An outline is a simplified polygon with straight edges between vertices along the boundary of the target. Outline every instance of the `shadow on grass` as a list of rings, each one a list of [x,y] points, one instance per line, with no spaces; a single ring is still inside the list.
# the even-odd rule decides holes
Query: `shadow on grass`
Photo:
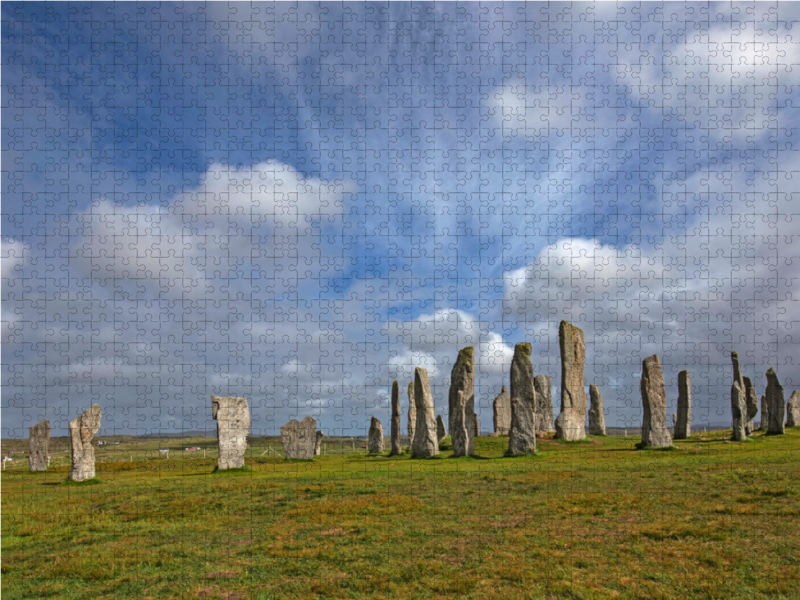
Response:
[[[246,465],[240,468],[236,468],[224,469],[220,470],[219,467],[215,467],[210,474],[215,475],[233,475],[243,473],[251,473],[255,470],[251,467]]]
[[[654,451],[678,451],[679,448],[673,445],[667,447],[663,447],[649,446],[645,445],[641,442],[635,444],[635,450]]]
[[[89,486],[102,484],[103,482],[99,479],[95,477],[95,478],[88,479],[83,481],[75,481],[69,478],[61,482],[61,485],[72,486]]]
[[[464,456],[456,457],[454,454],[446,458],[449,460],[453,459],[458,460],[467,460],[465,461],[474,460],[493,460],[498,457],[491,457],[474,454],[470,456]]]

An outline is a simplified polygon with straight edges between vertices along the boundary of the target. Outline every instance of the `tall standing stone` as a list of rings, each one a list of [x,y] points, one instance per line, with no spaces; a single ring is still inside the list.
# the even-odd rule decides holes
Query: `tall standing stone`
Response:
[[[800,391],[794,390],[786,405],[787,411],[786,427],[796,427],[800,426]]]
[[[502,386],[501,393],[495,399],[493,403],[493,417],[494,435],[500,436],[503,435],[508,435],[511,422],[511,413],[510,396],[507,390],[506,386]]]
[[[323,432],[318,430],[315,436],[315,443],[314,456],[321,456],[321,443],[324,436]]]
[[[666,408],[666,395],[662,369],[658,355],[654,355],[644,359],[641,383],[640,387],[644,412],[642,428],[642,445],[646,447],[669,447],[673,444],[667,425]]]
[[[399,384],[395,379],[392,386],[391,399],[391,431],[390,429],[391,443],[390,456],[401,454],[401,418],[400,411]]]
[[[417,458],[429,458],[439,454],[439,450],[436,426],[436,420],[434,402],[426,369],[418,367],[415,370],[414,396],[416,411],[416,422],[414,436],[412,444],[412,457]]]
[[[589,434],[597,436],[606,436],[606,430],[604,416],[603,400],[599,388],[594,384],[590,384],[590,399],[591,403],[589,413]]]
[[[475,423],[474,398],[474,349],[471,345],[460,350],[456,361],[452,369],[451,374],[449,393],[449,420],[449,428],[452,435],[456,412],[455,406],[458,402],[458,394],[462,391],[464,402],[464,417],[468,435],[467,455],[472,455],[474,451],[474,438],[476,434],[474,427]]]
[[[745,387],[744,380],[741,374],[737,353],[732,351],[731,356],[733,365],[734,375],[734,381],[731,388],[732,432],[733,440],[738,441],[746,439],[745,427],[746,419]]]
[[[691,435],[691,385],[690,376],[687,370],[684,370],[679,373],[678,380],[678,399],[677,418],[674,435],[675,439],[688,439]]]
[[[69,423],[71,450],[71,462],[70,479],[74,481],[84,481],[95,477],[95,463],[94,450],[91,443],[93,438],[99,430],[102,410],[99,404],[94,404],[81,415]]]
[[[408,426],[409,446],[413,443],[415,433],[416,421],[416,407],[414,395],[415,383],[411,381],[408,385],[407,393],[409,402],[408,423],[407,428]]]
[[[534,385],[533,367],[531,361],[531,343],[520,343],[516,344],[511,366],[510,384],[511,424],[509,434],[509,442],[507,454],[514,455],[536,452],[535,423],[535,413],[536,399]]]
[[[450,432],[454,456],[456,457],[467,456],[469,448],[469,433],[465,417],[466,402],[465,393],[459,389],[458,394],[452,409],[453,413],[451,416],[452,420],[452,424]]]
[[[555,432],[553,410],[551,378],[547,375],[539,375],[534,377],[534,385],[537,403],[535,412],[536,426],[536,430],[543,431],[549,433]]]
[[[785,400],[784,391],[778,380],[776,373],[771,367],[766,373],[767,381],[767,387],[766,392],[768,408],[769,422],[767,433],[769,435],[777,435],[785,433],[784,417],[785,411]]]
[[[282,442],[287,459],[295,459],[312,460],[315,452],[317,434],[317,424],[315,419],[310,416],[306,416],[302,421],[292,420],[285,425],[281,427],[281,436]]]
[[[371,423],[368,435],[368,448],[369,454],[380,454],[383,450],[383,430],[381,421],[373,416],[371,419]]]
[[[29,428],[29,467],[30,471],[46,471],[48,462],[48,449],[51,427],[48,420],[44,420]]]
[[[473,451],[474,449],[474,438],[479,437],[480,435],[480,422],[477,413],[476,414],[475,412],[473,422],[474,420],[474,425],[473,432],[474,430],[473,442]]]
[[[751,379],[744,376],[745,392],[746,420],[745,429],[746,435],[751,435],[755,429],[755,425],[754,418],[758,412],[758,400],[756,392]]]
[[[769,427],[769,405],[766,393],[761,396],[761,416],[759,429],[763,431],[767,431]]]
[[[563,320],[560,322],[559,337],[562,371],[561,404],[561,412],[555,422],[556,438],[571,441],[585,439],[586,435],[585,428],[587,405],[584,376],[585,352],[584,332],[579,328]]]
[[[250,414],[247,400],[242,397],[221,397],[212,395],[212,416],[217,422],[217,432],[219,452],[217,470],[224,470],[236,468],[241,468],[245,466],[244,456],[247,445],[247,438],[250,427]]]
[[[438,442],[441,444],[442,440],[447,436],[446,428],[443,417],[441,415],[437,415],[436,419],[437,435]]]

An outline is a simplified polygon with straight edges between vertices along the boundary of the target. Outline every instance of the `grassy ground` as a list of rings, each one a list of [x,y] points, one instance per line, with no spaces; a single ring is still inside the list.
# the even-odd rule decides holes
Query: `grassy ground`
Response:
[[[638,438],[591,438],[582,444],[540,440],[537,457],[502,458],[507,438],[478,438],[476,458],[413,460],[408,457],[366,457],[363,451],[319,457],[312,462],[289,462],[277,456],[248,456],[249,471],[212,474],[215,458],[126,460],[98,464],[96,485],[62,485],[69,469],[65,464],[40,475],[16,468],[2,473],[2,593],[4,599],[101,599],[448,598],[715,598],[800,598],[800,427],[775,438],[759,434],[745,443],[730,443],[724,431],[677,442],[675,450],[634,450]],[[119,444],[120,457],[132,451]]]

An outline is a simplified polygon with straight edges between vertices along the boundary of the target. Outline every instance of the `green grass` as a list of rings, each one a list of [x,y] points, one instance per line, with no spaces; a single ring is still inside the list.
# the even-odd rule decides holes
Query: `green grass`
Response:
[[[339,453],[294,462],[256,448],[248,451],[246,469],[213,474],[217,456],[136,460],[136,440],[120,444],[119,453],[134,460],[98,463],[97,474],[103,485],[62,485],[69,466],[58,466],[44,474],[12,469],[2,472],[2,598],[52,600],[367,598],[584,599],[697,598],[751,599],[800,598],[800,427],[775,438],[757,433],[750,444],[729,443],[730,430],[677,441],[671,452],[635,450],[636,438],[592,438],[589,444],[561,444],[551,439],[537,440],[537,456],[503,458],[508,438],[478,438],[475,458],[414,460],[409,455],[370,457],[347,446]]]

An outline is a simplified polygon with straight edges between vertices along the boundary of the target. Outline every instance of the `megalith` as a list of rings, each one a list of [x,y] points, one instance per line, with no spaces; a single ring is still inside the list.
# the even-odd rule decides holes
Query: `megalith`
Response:
[[[769,423],[767,433],[769,435],[777,435],[785,433],[784,415],[785,413],[785,400],[784,391],[778,380],[776,373],[771,367],[766,373],[767,381],[767,387],[766,392],[768,408]]]
[[[449,411],[448,416],[448,425],[452,435],[456,413],[455,406],[458,402],[458,394],[462,391],[464,402],[464,421],[466,425],[468,437],[467,455],[472,455],[474,451],[474,438],[476,434],[474,427],[475,423],[474,398],[474,346],[469,346],[460,350],[451,372],[448,402]]]
[[[447,435],[446,427],[442,415],[437,415],[436,420],[436,425],[437,439],[440,445],[442,441]]]
[[[502,386],[500,394],[494,399],[493,406],[493,419],[494,435],[499,436],[508,435],[511,422],[511,413],[510,396],[507,390],[506,386]]]
[[[769,405],[766,393],[761,396],[761,417],[760,422],[759,429],[763,431],[767,431],[769,427]]]
[[[800,391],[794,390],[786,405],[787,409],[787,417],[785,427],[800,427]]]
[[[465,393],[460,390],[452,407],[453,412],[451,416],[452,424],[450,432],[453,450],[454,457],[468,456],[469,444],[469,434],[466,420],[465,409],[466,402]]]
[[[745,395],[746,417],[745,431],[746,435],[751,435],[755,429],[755,423],[754,418],[758,412],[758,397],[751,379],[747,377],[743,377],[745,388]]]
[[[597,436],[606,436],[606,430],[604,416],[603,400],[599,389],[594,383],[589,386],[590,392],[590,401],[591,403],[589,413],[589,434]]]
[[[559,341],[562,371],[561,402],[561,412],[555,422],[556,438],[571,441],[585,439],[586,435],[585,428],[587,405],[584,376],[585,352],[584,331],[562,319],[559,330]]]
[[[324,436],[323,432],[318,430],[317,432],[316,430],[314,456],[321,456],[321,443]]]
[[[661,365],[658,355],[653,355],[643,360],[642,377],[640,386],[643,406],[642,447],[670,447],[673,442],[667,427],[665,387]]]
[[[745,427],[746,419],[745,386],[743,378],[741,374],[737,352],[732,352],[731,357],[733,365],[734,375],[734,380],[731,389],[732,430],[732,437],[734,441],[740,441],[746,439]]]
[[[511,422],[507,455],[532,454],[536,452],[535,421],[535,413],[536,399],[534,385],[533,367],[531,361],[531,353],[532,349],[530,343],[521,343],[516,344],[511,365],[510,386]]]
[[[93,438],[99,430],[102,410],[99,404],[94,404],[81,415],[69,423],[71,451],[71,460],[70,479],[74,481],[84,481],[95,477],[95,463],[94,450],[91,443]]]
[[[688,439],[691,435],[691,384],[689,372],[683,369],[678,376],[678,398],[677,417],[674,434],[674,439]]]
[[[391,402],[391,414],[390,437],[391,448],[390,449],[390,456],[401,454],[401,419],[400,410],[399,385],[396,380],[392,383]]]
[[[368,435],[368,450],[369,454],[380,454],[383,450],[383,430],[381,421],[373,416],[372,418]]]
[[[416,409],[416,422],[414,436],[412,443],[412,457],[417,458],[429,458],[439,454],[434,402],[426,368],[415,367],[414,398]]]
[[[477,413],[473,413],[474,420],[473,418],[474,423],[473,432],[474,434],[472,439],[473,441],[473,445],[472,447],[474,452],[474,440],[475,438],[480,436],[480,421],[478,416]]]
[[[547,375],[539,375],[534,377],[534,384],[536,399],[536,408],[535,412],[536,426],[536,430],[551,433],[555,432],[552,398],[551,378]]]
[[[317,422],[312,416],[306,416],[302,421],[292,420],[285,425],[281,427],[281,435],[282,443],[287,459],[295,459],[312,460],[315,453],[317,434]]]
[[[250,427],[250,414],[247,400],[242,397],[221,397],[212,395],[212,416],[217,422],[217,433],[219,452],[217,470],[224,470],[245,467],[244,455],[247,445],[247,438]]]
[[[407,426],[410,446],[413,442],[415,433],[416,421],[416,407],[414,395],[415,383],[412,382],[408,384],[407,392],[409,403],[408,422]]]
[[[48,420],[44,420],[29,428],[29,467],[30,471],[46,471],[48,463],[48,449],[51,427]]]

